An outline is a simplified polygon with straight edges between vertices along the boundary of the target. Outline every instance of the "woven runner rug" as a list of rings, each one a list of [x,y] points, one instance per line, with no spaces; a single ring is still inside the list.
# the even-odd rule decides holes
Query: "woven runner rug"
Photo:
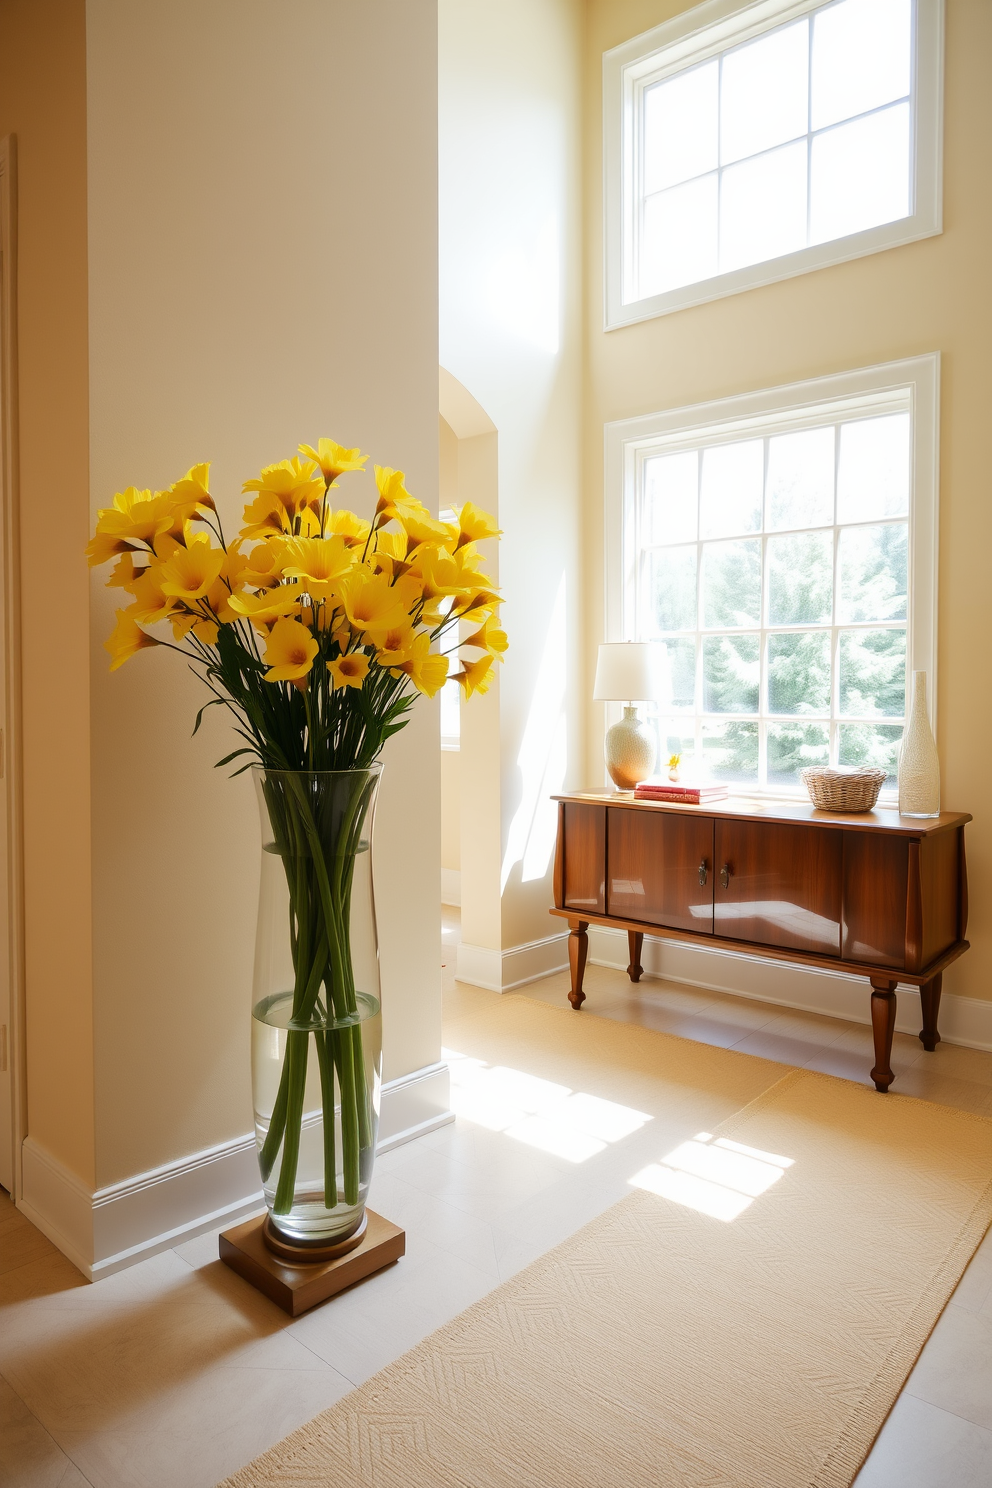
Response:
[[[992,1121],[896,1094],[883,1096],[838,1078],[792,1069],[732,1116],[644,1172],[640,1188],[229,1480],[229,1488],[627,1488],[849,1488],[938,1316],[992,1219]],[[680,1045],[687,1067],[698,1047],[660,1034],[639,1033],[639,1048]],[[583,1015],[584,1034],[613,1040],[603,1021]],[[702,1063],[716,1081],[723,1051],[707,1048]],[[575,1015],[563,1012],[562,1037],[579,1038]],[[725,1068],[732,1084],[744,1056],[727,1053]]]

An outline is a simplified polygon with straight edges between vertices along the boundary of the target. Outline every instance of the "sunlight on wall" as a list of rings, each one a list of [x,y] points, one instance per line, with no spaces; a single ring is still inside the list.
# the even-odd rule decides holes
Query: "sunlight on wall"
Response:
[[[449,1062],[451,1085],[450,1105],[456,1115],[533,1147],[578,1164],[640,1129],[652,1117],[631,1108],[504,1066],[491,1067],[483,1061],[444,1048],[441,1057]]]
[[[560,249],[558,220],[548,216],[525,248],[516,246],[506,250],[491,266],[486,287],[486,302],[491,318],[508,336],[532,346],[550,356],[557,355],[560,347]]]
[[[661,1159],[661,1163],[649,1165],[630,1180],[631,1185],[654,1193],[714,1218],[727,1222],[737,1218],[753,1201],[781,1178],[785,1170],[793,1165],[793,1159],[765,1152],[722,1138],[713,1139],[711,1134],[702,1132]]]
[[[562,789],[567,763],[566,720],[564,709],[566,670],[566,577],[562,574],[517,763],[521,773],[521,801],[510,825],[501,873],[501,893],[505,890],[512,868],[518,861],[522,861],[522,883],[544,877],[554,849],[557,826],[557,807],[551,797]]]

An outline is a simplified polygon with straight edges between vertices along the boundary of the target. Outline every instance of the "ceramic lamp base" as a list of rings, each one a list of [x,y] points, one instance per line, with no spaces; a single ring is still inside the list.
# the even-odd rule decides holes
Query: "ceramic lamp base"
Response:
[[[607,731],[605,742],[605,756],[608,772],[619,790],[631,790],[651,775],[655,767],[657,748],[655,731],[638,717],[636,707],[628,705],[624,709],[624,718]]]

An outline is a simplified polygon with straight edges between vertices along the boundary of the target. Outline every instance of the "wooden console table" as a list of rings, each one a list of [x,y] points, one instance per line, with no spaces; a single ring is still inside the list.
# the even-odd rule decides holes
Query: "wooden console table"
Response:
[[[740,951],[866,977],[870,981],[875,1063],[870,1075],[879,1091],[886,1091],[894,1078],[890,1062],[898,981],[920,987],[924,1048],[932,1052],[939,1040],[938,1015],[943,969],[966,950],[967,892],[964,829],[971,815],[945,812],[935,819],[912,819],[888,810],[846,815],[818,811],[814,808],[731,799],[699,807],[638,801],[632,795],[600,791],[560,796],[552,914],[568,919],[572,1006],[578,1011],[585,997],[582,987],[590,923],[627,930],[631,981],[640,980],[643,935]]]

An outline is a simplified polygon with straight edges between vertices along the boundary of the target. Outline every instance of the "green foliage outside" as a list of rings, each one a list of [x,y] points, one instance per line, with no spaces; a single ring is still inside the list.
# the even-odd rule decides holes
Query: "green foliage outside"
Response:
[[[829,762],[829,718],[831,689],[831,638],[828,630],[782,631],[769,636],[767,656],[767,763],[769,784],[788,784],[805,765]],[[840,714],[878,721],[839,724],[839,764],[877,764],[894,775],[905,703],[905,629],[842,629],[837,660]],[[837,620],[841,624],[906,620],[907,530],[904,522],[843,529],[838,558]],[[702,637],[702,699],[695,699],[695,642],[691,638],[667,640],[674,709],[702,706],[704,713],[758,713],[760,680],[760,638],[756,634]],[[829,625],[832,618],[834,542],[830,531],[772,536],[767,542],[766,599],[769,624],[782,626]],[[745,539],[704,545],[700,593],[704,627],[759,627],[761,608],[761,540]],[[758,766],[757,722],[712,719],[703,724],[703,763],[712,776],[734,781],[755,780]],[[661,631],[676,609],[685,615],[684,580],[676,598],[660,579],[668,564],[654,562],[655,621]],[[694,747],[692,719],[662,721],[661,753],[690,755]],[[788,721],[774,722],[775,715],[795,715]]]

